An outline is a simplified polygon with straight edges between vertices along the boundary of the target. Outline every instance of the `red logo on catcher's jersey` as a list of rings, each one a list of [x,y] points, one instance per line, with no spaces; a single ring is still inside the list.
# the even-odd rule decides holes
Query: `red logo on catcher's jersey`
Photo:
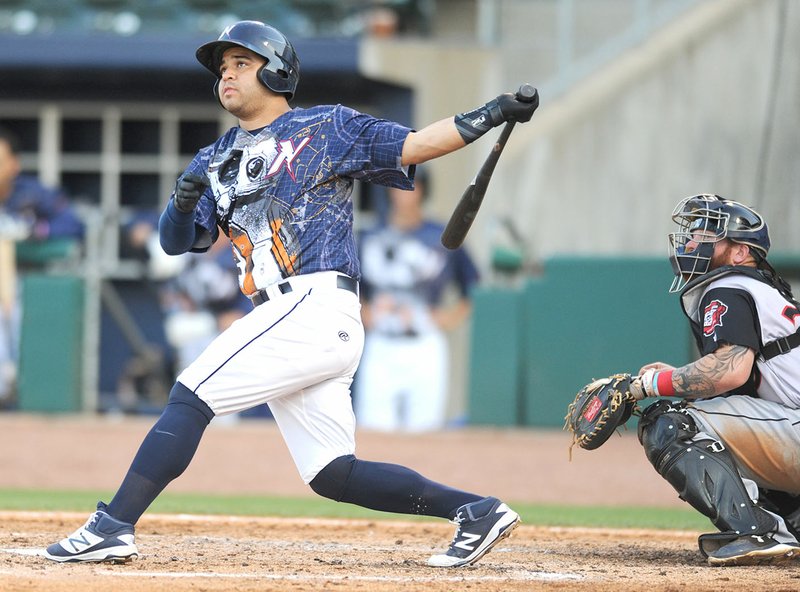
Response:
[[[722,326],[722,318],[729,308],[719,300],[714,300],[706,306],[704,313],[704,319],[703,332],[706,337],[713,335],[717,326]]]
[[[800,311],[797,307],[793,306],[787,306],[782,310],[782,315],[794,324],[795,324],[795,319],[800,315]]]

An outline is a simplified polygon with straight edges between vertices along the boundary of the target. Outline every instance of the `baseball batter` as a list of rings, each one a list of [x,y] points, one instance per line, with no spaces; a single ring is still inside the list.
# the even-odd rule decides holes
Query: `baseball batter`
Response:
[[[672,216],[680,229],[670,235],[673,267],[676,275],[671,291],[680,291],[683,309],[691,325],[702,358],[678,369],[659,362],[645,365],[630,389],[637,397],[663,397],[645,409],[639,424],[639,438],[651,463],[691,506],[710,518],[720,532],[700,535],[699,549],[711,565],[744,565],[782,562],[800,557],[797,529],[800,525],[800,353],[800,307],[787,284],[766,260],[771,241],[764,218],[750,207],[715,195],[698,195],[680,201]]]
[[[358,293],[360,272],[353,232],[353,179],[405,188],[413,187],[414,165],[453,152],[505,121],[529,121],[537,105],[518,101],[513,94],[504,94],[473,111],[438,121],[418,131],[335,104],[304,109],[289,107],[299,79],[299,61],[291,43],[277,29],[257,21],[241,21],[227,28],[217,40],[199,47],[196,58],[218,78],[213,90],[222,106],[240,122],[211,145],[199,151],[180,178],[158,225],[162,247],[169,254],[207,250],[222,231],[231,239],[242,291],[251,299],[254,309],[224,332],[178,376],[163,413],[144,440],[115,496],[108,505],[101,502],[83,527],[46,550],[45,556],[55,561],[120,561],[137,555],[133,526],[160,492],[186,469],[211,418],[268,403],[302,478],[320,496],[383,511],[444,517],[459,524],[450,548],[428,559],[430,566],[457,567],[475,562],[516,526],[520,517],[500,500],[451,488],[429,480],[406,467],[356,459],[350,386],[362,352],[364,337]]]

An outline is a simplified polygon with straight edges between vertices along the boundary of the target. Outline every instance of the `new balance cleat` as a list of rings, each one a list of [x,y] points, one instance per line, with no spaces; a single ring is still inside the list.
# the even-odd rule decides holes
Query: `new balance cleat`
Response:
[[[796,543],[782,543],[767,535],[749,535],[739,537],[716,550],[708,554],[707,561],[711,566],[737,566],[760,565],[775,565],[800,559],[800,546]]]
[[[47,547],[43,556],[53,561],[62,562],[124,562],[138,556],[138,550],[134,542],[134,526],[111,517],[106,511],[106,505],[100,501],[97,506],[97,511],[90,516],[85,525],[66,538]]]
[[[456,534],[446,553],[432,556],[428,559],[428,565],[435,567],[459,567],[473,564],[486,554],[500,541],[509,536],[520,521],[519,515],[498,499],[490,497],[465,505],[459,508],[453,521],[457,526]]]

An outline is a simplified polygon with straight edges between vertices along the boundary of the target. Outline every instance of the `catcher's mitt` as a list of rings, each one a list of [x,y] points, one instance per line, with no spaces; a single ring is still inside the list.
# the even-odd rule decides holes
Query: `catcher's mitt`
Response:
[[[631,374],[616,374],[605,378],[594,380],[579,391],[572,403],[568,406],[564,429],[572,432],[573,440],[570,446],[570,457],[572,448],[576,443],[582,448],[593,451],[607,441],[617,428],[625,424],[632,414],[639,411],[637,402],[630,391]]]

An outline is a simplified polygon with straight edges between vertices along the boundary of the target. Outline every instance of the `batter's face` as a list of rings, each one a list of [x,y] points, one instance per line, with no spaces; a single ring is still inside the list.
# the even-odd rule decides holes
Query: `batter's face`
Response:
[[[262,110],[266,109],[266,103],[273,95],[259,80],[257,74],[261,67],[266,62],[264,58],[245,48],[233,47],[224,51],[220,65],[219,98],[223,107],[232,114],[242,120],[254,120]]]

